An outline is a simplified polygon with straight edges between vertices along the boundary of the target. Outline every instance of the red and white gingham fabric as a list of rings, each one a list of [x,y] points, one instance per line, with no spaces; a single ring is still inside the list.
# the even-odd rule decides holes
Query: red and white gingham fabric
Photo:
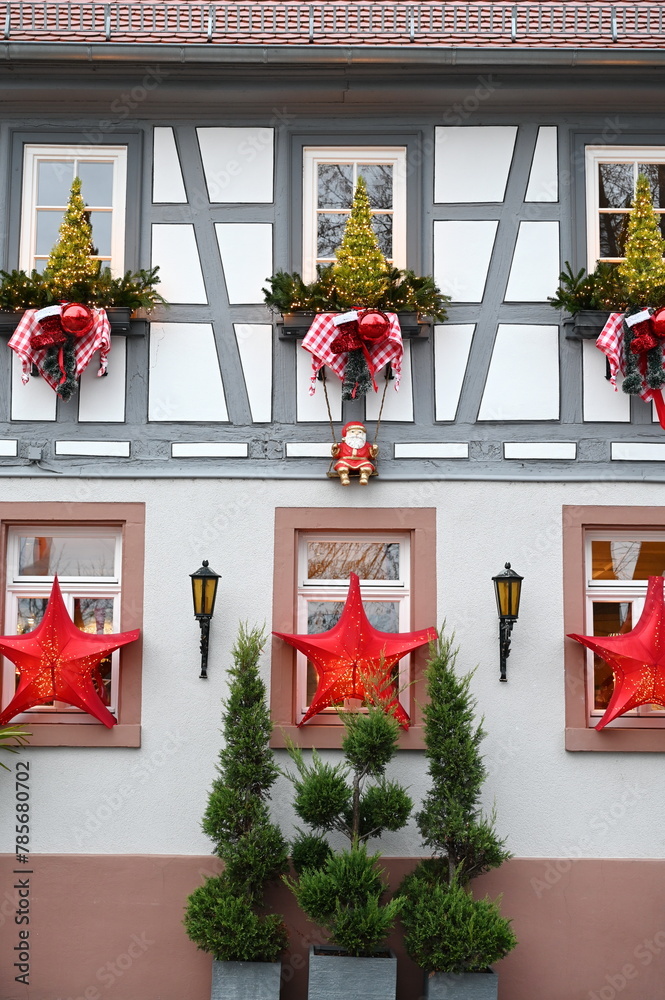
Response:
[[[333,323],[337,313],[321,313],[316,316],[302,342],[302,347],[313,355],[311,382],[309,392],[312,396],[315,392],[317,374],[325,364],[343,380],[348,351],[338,355],[330,349],[330,345],[340,331]],[[377,344],[368,345],[368,349],[373,375],[390,362],[395,378],[395,389],[399,389],[403,351],[403,342],[397,314],[387,313],[390,324],[387,339]]]
[[[616,378],[618,373],[625,374],[625,361],[623,327],[624,313],[611,313],[603,329],[597,338],[596,345],[608,358],[610,369],[610,382],[616,390]],[[638,395],[645,401],[650,401],[662,392],[647,387]]]
[[[42,377],[55,391],[60,383],[43,370],[43,363],[48,347],[35,348],[30,345],[31,336],[41,329],[35,317],[38,310],[33,309],[25,312],[7,345],[16,352],[22,362],[22,382],[26,385],[29,381],[31,367],[34,363]],[[100,366],[97,375],[102,376],[107,372],[108,356],[111,348],[110,333],[110,325],[105,309],[92,310],[95,318],[90,332],[75,340],[76,370],[77,377],[84,371],[96,351],[100,350]]]

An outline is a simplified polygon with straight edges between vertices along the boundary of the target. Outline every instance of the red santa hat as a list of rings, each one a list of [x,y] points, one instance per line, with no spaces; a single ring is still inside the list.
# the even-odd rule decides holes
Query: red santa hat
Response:
[[[350,421],[343,427],[342,432],[342,438],[345,438],[349,429],[353,429],[357,428],[362,430],[366,435],[366,430],[365,426],[362,422],[358,421]]]

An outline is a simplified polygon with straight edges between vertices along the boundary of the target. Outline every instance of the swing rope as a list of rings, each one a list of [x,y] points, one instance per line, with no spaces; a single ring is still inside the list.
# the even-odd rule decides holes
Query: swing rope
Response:
[[[329,398],[327,388],[327,379],[324,366],[321,370],[321,380],[323,384],[324,393],[333,444],[337,443]],[[376,445],[378,437],[383,412],[387,389],[390,378],[390,366],[386,365],[384,385],[379,413],[376,426],[373,444]]]

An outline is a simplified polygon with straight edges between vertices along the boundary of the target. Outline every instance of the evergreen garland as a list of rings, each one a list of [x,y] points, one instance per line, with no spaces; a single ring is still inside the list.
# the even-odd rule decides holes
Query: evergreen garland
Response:
[[[73,338],[69,337],[60,345],[53,345],[48,348],[42,363],[44,371],[58,383],[55,390],[58,395],[65,401],[69,400],[76,391],[78,386],[76,371],[76,363],[75,342]],[[62,366],[64,370],[64,381],[60,382],[63,378],[63,372],[60,365],[60,348],[62,348]]]
[[[224,744],[219,756],[218,777],[214,780],[202,826],[205,832],[215,843],[215,853],[224,861],[224,870],[220,876],[211,877],[189,897],[184,923],[189,937],[203,950],[212,953],[217,960],[240,961],[276,961],[287,944],[286,928],[280,915],[265,912],[264,895],[266,884],[276,879],[287,870],[287,848],[279,828],[270,821],[268,806],[271,788],[279,773],[269,746],[272,729],[264,685],[258,671],[258,661],[266,641],[264,629],[248,630],[241,625],[233,652],[234,666],[228,671],[231,681],[224,717]]]
[[[373,388],[372,378],[363,349],[356,349],[348,352],[342,387],[342,400],[350,400],[359,398],[370,392]]]

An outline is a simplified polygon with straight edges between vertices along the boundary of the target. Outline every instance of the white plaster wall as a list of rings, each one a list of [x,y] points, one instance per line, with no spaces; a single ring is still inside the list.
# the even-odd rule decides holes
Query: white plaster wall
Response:
[[[220,702],[227,689],[227,668],[238,620],[271,624],[273,516],[275,506],[418,506],[438,508],[438,617],[457,632],[460,670],[478,668],[471,684],[489,735],[484,744],[489,770],[484,802],[496,801],[499,828],[516,856],[661,857],[665,810],[661,754],[566,753],[564,749],[563,630],[561,580],[561,509],[563,504],[659,505],[665,503],[665,485],[648,483],[387,482],[380,479],[343,497],[324,477],[305,481],[215,480],[151,481],[3,479],[0,483],[0,500],[146,501],[147,507],[143,698],[143,745],[141,749],[33,748],[21,752],[31,763],[32,846],[35,853],[208,853],[211,845],[199,828],[220,745]],[[524,579],[520,618],[514,629],[507,684],[499,683],[497,620],[491,578],[509,560]],[[210,644],[209,681],[199,680],[198,627],[192,615],[188,576],[204,557],[222,576]],[[418,753],[403,752],[392,771],[418,800],[425,787],[423,760]],[[418,840],[413,828],[385,838],[380,847],[386,855],[416,853]],[[288,788],[282,781],[274,796],[274,813],[289,834],[293,819]],[[12,812],[0,809],[0,853],[13,850]],[[11,795],[10,776],[0,772],[5,795]],[[268,656],[262,666],[268,678]]]

